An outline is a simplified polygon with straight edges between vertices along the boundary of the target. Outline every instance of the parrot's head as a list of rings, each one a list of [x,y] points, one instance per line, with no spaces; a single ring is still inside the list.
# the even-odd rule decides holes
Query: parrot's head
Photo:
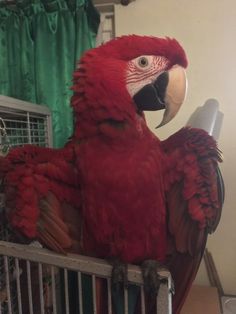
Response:
[[[114,125],[131,124],[137,123],[137,119],[143,119],[143,111],[148,110],[157,110],[164,109],[164,116],[159,126],[166,124],[175,116],[184,100],[186,92],[186,77],[184,68],[188,65],[185,53],[183,49],[175,39],[131,35],[121,37],[110,41],[102,46],[87,51],[81,59],[77,69],[74,74],[74,81],[72,103],[76,117],[76,128],[84,128],[84,132],[92,133],[97,132],[99,126],[106,122]]]

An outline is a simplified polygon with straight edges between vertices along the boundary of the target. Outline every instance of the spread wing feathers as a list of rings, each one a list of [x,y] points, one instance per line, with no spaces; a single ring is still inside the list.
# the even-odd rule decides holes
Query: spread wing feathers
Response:
[[[224,199],[224,184],[218,166],[218,162],[222,162],[220,153],[213,138],[204,131],[199,129],[184,128],[175,134],[162,143],[163,148],[168,157],[165,181],[166,196],[168,215],[168,232],[169,236],[168,259],[168,264],[174,280],[176,291],[173,301],[174,313],[178,313],[184,301],[191,284],[195,277],[204,251],[207,239],[207,235],[215,230],[220,219],[222,206]]]
[[[68,148],[60,150],[55,150],[33,146],[26,146],[22,148],[13,149],[4,159],[0,158],[0,174],[3,179],[3,191],[5,194],[7,214],[11,225],[15,231],[29,239],[36,239],[49,248],[60,253],[70,250],[70,252],[80,252],[81,222],[80,215],[80,209],[79,186],[77,182],[77,174],[73,166],[74,158],[73,148]]]

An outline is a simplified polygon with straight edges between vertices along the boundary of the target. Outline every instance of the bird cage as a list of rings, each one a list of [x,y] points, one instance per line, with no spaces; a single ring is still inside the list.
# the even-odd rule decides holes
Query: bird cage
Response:
[[[0,95],[0,154],[2,155],[7,154],[9,148],[12,147],[22,146],[26,144],[33,144],[45,147],[49,147],[52,146],[52,138],[51,115],[50,110],[45,106],[37,105],[5,96]],[[11,241],[12,239],[11,233],[4,220],[4,195],[0,195],[0,240]],[[11,312],[18,314],[16,295],[14,292],[16,286],[11,284],[10,289],[13,294]],[[10,256],[8,266],[10,275],[14,273],[15,267],[13,260]],[[0,274],[6,274],[5,269],[4,259],[0,257]],[[4,291],[3,286],[4,286],[3,282],[6,276],[0,275],[0,291]],[[7,307],[4,303],[0,311],[0,313],[4,314],[8,313]],[[0,303],[2,298],[4,298],[4,293],[0,294]]]

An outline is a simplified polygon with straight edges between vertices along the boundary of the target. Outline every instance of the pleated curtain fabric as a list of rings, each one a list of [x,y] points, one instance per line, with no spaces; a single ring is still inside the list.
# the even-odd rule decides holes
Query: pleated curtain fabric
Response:
[[[50,108],[53,114],[53,135],[54,147],[62,147],[72,133],[73,129],[73,124],[72,111],[70,105],[70,99],[73,92],[69,89],[72,85],[72,76],[77,61],[85,50],[94,47],[97,32],[99,24],[99,14],[90,0],[36,0],[32,1],[26,0],[19,1],[15,0],[15,2],[0,1],[0,94],[28,101],[39,104],[45,104]]]

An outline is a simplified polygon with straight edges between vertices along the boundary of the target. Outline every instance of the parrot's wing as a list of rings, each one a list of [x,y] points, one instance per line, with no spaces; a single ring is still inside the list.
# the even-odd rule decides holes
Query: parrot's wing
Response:
[[[65,200],[61,202],[61,198],[57,197],[53,192],[49,191],[45,197],[40,200],[39,205],[40,214],[39,218],[37,222],[37,237],[39,241],[52,250],[60,253],[64,253],[67,251],[77,253],[82,253],[81,232],[81,225],[80,208],[76,206]]]
[[[69,149],[55,150],[33,146],[26,146],[22,148],[15,148],[4,158],[0,158],[0,170],[2,179],[3,191],[5,195],[7,217],[12,228],[18,235],[25,239],[34,240],[36,239],[45,246],[53,250],[61,253],[68,250],[71,252],[80,252],[81,225],[79,187],[77,181],[77,174],[73,165],[73,149]]]
[[[168,238],[169,242],[168,253],[168,265],[174,280],[176,291],[173,301],[174,313],[178,313],[184,301],[190,287],[196,275],[206,245],[207,235],[215,230],[219,222],[224,198],[224,186],[221,174],[217,163],[221,161],[220,153],[214,140],[205,131],[198,129],[184,128],[166,140],[162,142],[163,148],[169,159],[167,165],[165,181],[168,218]]]

